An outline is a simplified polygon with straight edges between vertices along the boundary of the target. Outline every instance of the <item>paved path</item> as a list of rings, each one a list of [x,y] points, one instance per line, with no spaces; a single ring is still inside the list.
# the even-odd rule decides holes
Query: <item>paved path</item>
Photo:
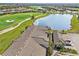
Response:
[[[26,21],[30,20],[31,18],[32,17],[28,18],[23,21],[19,23],[17,23],[19,24],[13,27],[8,28],[1,31],[0,30],[0,34],[2,34],[10,31],[18,27],[23,23]],[[41,16],[42,15],[39,15],[34,18],[37,18]]]
[[[25,20],[21,22],[17,25],[13,27],[8,28],[1,31],[0,30],[0,34],[2,34],[10,31],[16,28],[22,24],[24,22],[30,20],[30,18],[26,19]]]
[[[47,41],[48,39],[44,30],[46,29],[44,28],[39,27],[32,25],[34,26],[29,27],[22,35],[21,37],[16,40],[15,41],[3,54],[4,55],[8,56],[6,55],[13,56],[17,55],[20,56],[41,56],[46,55],[46,47],[48,46]]]

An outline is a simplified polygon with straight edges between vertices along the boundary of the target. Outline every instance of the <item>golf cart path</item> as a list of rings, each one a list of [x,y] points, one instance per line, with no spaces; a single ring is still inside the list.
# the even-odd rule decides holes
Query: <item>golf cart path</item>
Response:
[[[30,20],[32,18],[29,18],[25,19],[25,20],[21,22],[17,25],[13,27],[8,28],[1,31],[0,30],[0,34],[2,34],[10,31],[18,27],[24,22]]]
[[[31,17],[28,18],[23,21],[19,23],[17,23],[19,24],[13,27],[8,28],[0,31],[0,35],[10,31],[20,26],[22,23],[31,19]],[[42,15],[39,15],[34,18],[37,18],[41,16]]]

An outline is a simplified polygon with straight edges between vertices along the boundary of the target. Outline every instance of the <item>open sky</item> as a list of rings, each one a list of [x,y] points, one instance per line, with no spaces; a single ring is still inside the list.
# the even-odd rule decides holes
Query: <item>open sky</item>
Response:
[[[79,0],[0,0],[0,3],[79,3]]]

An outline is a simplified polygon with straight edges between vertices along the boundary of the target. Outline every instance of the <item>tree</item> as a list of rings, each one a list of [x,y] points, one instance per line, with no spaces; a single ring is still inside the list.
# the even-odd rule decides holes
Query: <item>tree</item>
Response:
[[[30,18],[33,19],[35,18],[34,15]]]
[[[47,56],[51,56],[53,52],[53,44],[52,37],[52,33],[50,28],[48,28],[48,32],[47,35],[49,39],[48,44],[47,52]]]

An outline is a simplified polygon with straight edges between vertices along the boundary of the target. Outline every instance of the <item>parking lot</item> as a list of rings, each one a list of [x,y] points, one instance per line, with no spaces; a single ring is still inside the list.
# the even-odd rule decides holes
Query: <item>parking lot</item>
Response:
[[[75,51],[76,49],[79,54],[79,34],[73,33],[70,33],[66,34],[62,34],[62,38],[65,40],[68,40],[72,42],[70,42],[71,46],[66,46],[66,47],[75,49]]]

